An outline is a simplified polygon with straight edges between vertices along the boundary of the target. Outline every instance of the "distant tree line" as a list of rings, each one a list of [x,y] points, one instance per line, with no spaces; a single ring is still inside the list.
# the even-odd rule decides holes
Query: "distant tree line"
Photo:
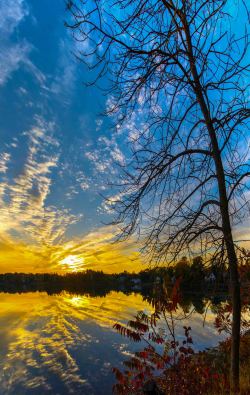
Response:
[[[129,273],[125,271],[121,273],[107,274],[102,271],[87,270],[83,272],[69,273],[62,275],[55,273],[38,273],[34,274],[30,273],[10,273],[0,274],[0,291],[5,292],[17,292],[44,291],[50,294],[66,291],[74,293],[104,296],[111,291],[123,291],[124,293],[135,292],[139,292],[146,295],[150,294],[154,285],[172,286],[177,278],[181,278],[181,290],[187,292],[198,292],[205,289],[222,290],[227,290],[229,273],[225,266],[221,266],[216,262],[208,267],[204,264],[201,256],[198,256],[191,260],[186,257],[182,257],[175,265],[148,268],[137,273]],[[250,279],[250,270],[249,272],[249,281]]]

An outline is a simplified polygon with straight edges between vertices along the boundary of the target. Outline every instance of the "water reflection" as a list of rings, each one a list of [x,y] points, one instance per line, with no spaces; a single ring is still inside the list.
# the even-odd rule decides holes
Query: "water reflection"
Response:
[[[141,345],[131,343],[112,330],[112,326],[116,321],[127,322],[139,310],[152,311],[151,305],[139,294],[126,295],[121,292],[112,292],[104,297],[92,297],[84,295],[73,295],[65,292],[59,295],[49,295],[45,293],[1,294],[0,303],[0,339],[1,347],[0,354],[1,358],[0,367],[1,371],[0,386],[0,393],[5,395],[46,394],[56,395],[73,394],[111,394],[113,379],[111,371],[111,366],[118,366],[127,355],[136,349],[140,349]],[[209,311],[207,315],[205,331],[202,327],[203,323],[203,317],[197,314],[192,316],[191,323],[194,338],[200,347],[215,345],[218,341],[218,336],[213,326],[213,314]],[[178,325],[180,333],[185,322],[180,321]]]

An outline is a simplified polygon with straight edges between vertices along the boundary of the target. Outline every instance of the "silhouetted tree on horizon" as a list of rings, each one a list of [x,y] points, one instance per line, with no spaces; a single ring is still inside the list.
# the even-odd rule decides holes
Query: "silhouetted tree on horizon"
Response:
[[[250,67],[247,61],[249,39],[247,5],[243,0],[239,0],[230,15],[230,2],[225,0],[202,1],[198,0],[115,0],[91,1],[80,0],[67,2],[73,19],[69,24],[77,41],[84,43],[78,57],[85,62],[94,73],[93,85],[105,75],[113,80],[108,89],[110,95],[107,113],[113,116],[119,129],[129,130],[132,150],[131,160],[125,164],[119,190],[119,194],[114,206],[117,213],[116,224],[120,225],[120,240],[136,233],[143,239],[144,247],[152,261],[175,259],[181,254],[193,249],[211,253],[214,259],[228,259],[233,310],[231,361],[231,375],[232,389],[235,393],[239,387],[239,352],[241,311],[240,290],[236,251],[232,227],[241,222],[249,207],[246,195],[247,186],[246,177],[250,176],[248,160],[249,96],[249,75]],[[238,11],[237,24],[239,32],[235,32],[233,15]]]

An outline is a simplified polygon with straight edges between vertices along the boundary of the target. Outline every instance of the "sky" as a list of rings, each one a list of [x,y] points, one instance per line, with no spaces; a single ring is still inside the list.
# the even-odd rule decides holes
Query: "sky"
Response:
[[[46,272],[90,269],[103,270],[107,272],[138,269],[142,263],[132,241],[122,244],[114,245],[112,241],[116,231],[114,227],[105,225],[111,220],[110,208],[104,201],[102,196],[107,192],[109,179],[116,174],[115,163],[122,163],[124,159],[119,138],[110,127],[107,120],[100,115],[107,104],[107,98],[96,88],[87,88],[84,83],[88,77],[88,71],[74,56],[78,49],[76,43],[63,24],[67,17],[64,1],[8,0],[0,2],[0,202],[0,272]]]
[[[97,87],[86,87],[83,82],[89,80],[89,70],[73,56],[80,48],[64,25],[67,16],[64,0],[53,1],[49,0],[0,0],[0,272],[61,272],[91,269],[112,272],[140,270],[144,266],[136,244],[132,239],[123,243],[114,244],[113,240],[116,233],[115,226],[105,225],[112,220],[112,208],[103,200],[103,195],[110,194],[109,181],[115,179],[117,175],[116,163],[123,164],[126,156],[127,144],[133,137],[133,118],[128,126],[126,137],[111,127],[109,120],[99,115],[108,105],[110,98],[103,95]],[[241,226],[240,237],[244,238],[248,233],[248,224]],[[85,42],[81,49],[87,49],[89,43]]]

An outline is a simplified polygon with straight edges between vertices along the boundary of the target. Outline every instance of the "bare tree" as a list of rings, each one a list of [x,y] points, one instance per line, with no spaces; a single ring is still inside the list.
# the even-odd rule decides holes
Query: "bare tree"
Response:
[[[87,64],[94,77],[90,83],[94,84],[107,74],[111,80],[108,90],[111,104],[107,112],[115,117],[117,123],[126,130],[133,119],[132,155],[123,171],[119,197],[115,205],[122,238],[135,234],[140,235],[151,260],[156,261],[174,259],[185,250],[208,251],[215,257],[227,257],[230,272],[233,313],[231,359],[231,370],[232,388],[235,393],[239,387],[239,352],[241,309],[240,292],[236,253],[232,228],[243,219],[248,207],[247,194],[247,178],[250,174],[248,161],[249,99],[249,75],[250,67],[247,61],[249,37],[247,20],[248,16],[247,7],[243,0],[233,3],[226,0],[79,0],[67,3],[74,20],[67,25],[72,29],[76,39],[85,44],[78,57]],[[235,19],[240,33],[235,32]]]

